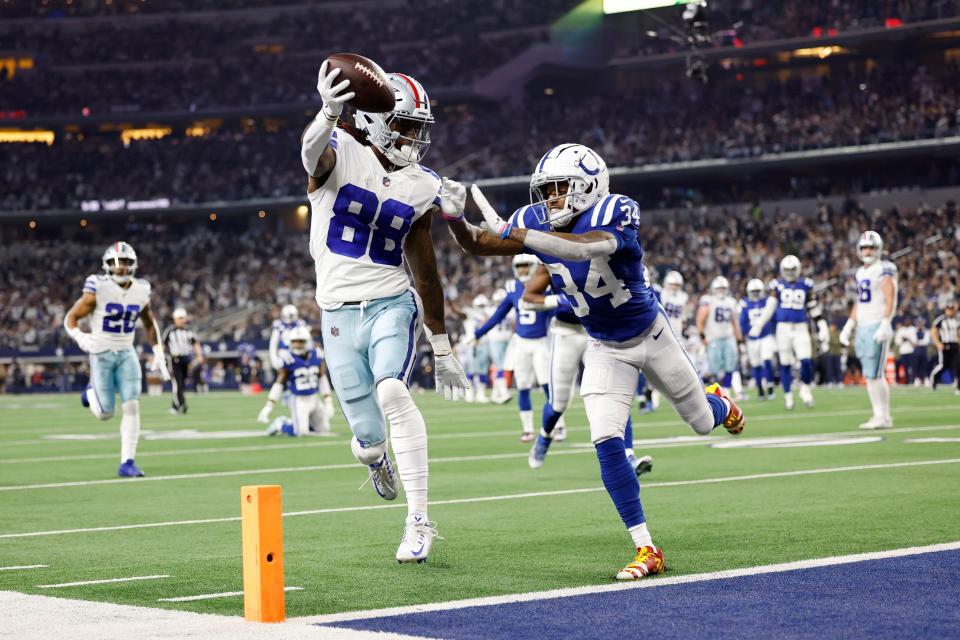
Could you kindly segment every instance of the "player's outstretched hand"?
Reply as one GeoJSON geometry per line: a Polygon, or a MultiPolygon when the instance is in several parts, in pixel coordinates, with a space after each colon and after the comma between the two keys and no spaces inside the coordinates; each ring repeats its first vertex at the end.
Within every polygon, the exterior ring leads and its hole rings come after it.
{"type": "Polygon", "coordinates": [[[447,400],[457,401],[464,397],[469,383],[463,368],[452,352],[448,336],[444,334],[435,334],[430,336],[429,340],[433,349],[435,360],[435,376],[436,390],[447,400]]]}
{"type": "Polygon", "coordinates": [[[499,216],[494,208],[489,203],[478,186],[474,184],[471,187],[470,192],[473,200],[480,212],[488,229],[494,233],[498,234],[501,238],[505,237],[504,231],[509,231],[510,225],[499,216]]]}
{"type": "Polygon", "coordinates": [[[467,196],[466,189],[462,184],[444,177],[442,180],[440,194],[439,192],[441,212],[445,220],[452,221],[459,219],[463,216],[467,196]]]}
{"type": "Polygon", "coordinates": [[[270,405],[265,405],[260,411],[257,418],[257,422],[264,424],[268,424],[272,408],[270,405]]]}
{"type": "Polygon", "coordinates": [[[325,114],[332,119],[338,118],[343,110],[343,104],[355,97],[355,92],[346,92],[351,82],[345,79],[339,83],[334,84],[340,73],[340,68],[335,68],[328,72],[328,61],[324,60],[319,69],[317,89],[323,101],[325,114]]]}

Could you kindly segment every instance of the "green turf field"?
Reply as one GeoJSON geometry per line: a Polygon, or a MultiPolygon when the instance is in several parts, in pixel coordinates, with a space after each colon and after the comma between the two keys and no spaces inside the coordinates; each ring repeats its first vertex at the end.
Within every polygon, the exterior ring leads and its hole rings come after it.
{"type": "MultiPolygon", "coordinates": [[[[137,461],[148,479],[117,480],[119,418],[98,423],[74,395],[0,397],[0,567],[46,564],[47,568],[0,571],[0,589],[242,616],[241,597],[170,603],[158,599],[242,590],[238,488],[245,484],[279,484],[283,486],[286,584],[304,589],[286,594],[288,617],[611,582],[616,571],[631,558],[631,542],[601,484],[580,403],[568,413],[569,439],[555,445],[542,470],[529,470],[514,406],[447,404],[432,394],[418,396],[431,436],[431,511],[441,536],[427,565],[397,565],[393,559],[405,516],[403,498],[386,504],[364,483],[365,470],[353,462],[342,417],[335,418],[336,438],[226,437],[240,431],[261,432],[254,419],[265,398],[225,393],[189,397],[190,414],[181,418],[167,414],[168,398],[143,398],[143,430],[137,461]],[[169,578],[47,589],[37,585],[155,575],[169,578]]],[[[654,541],[665,550],[668,576],[960,540],[960,400],[949,391],[898,389],[892,392],[896,429],[876,434],[859,432],[855,426],[869,415],[864,390],[818,390],[816,409],[784,412],[781,401],[744,403],[749,422],[741,439],[790,437],[817,434],[883,438],[874,442],[794,447],[715,448],[709,445],[734,441],[724,431],[696,441],[668,406],[646,416],[635,412],[637,451],[654,455],[654,472],[642,478],[642,496],[654,541]]]]}

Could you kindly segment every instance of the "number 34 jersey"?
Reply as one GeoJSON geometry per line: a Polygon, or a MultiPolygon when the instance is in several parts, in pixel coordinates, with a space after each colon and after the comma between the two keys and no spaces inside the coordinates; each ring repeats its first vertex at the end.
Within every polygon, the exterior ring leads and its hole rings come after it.
{"type": "Polygon", "coordinates": [[[145,279],[132,278],[128,287],[124,288],[108,276],[101,274],[92,274],[86,278],[83,288],[83,293],[90,293],[96,295],[96,305],[90,319],[91,333],[96,342],[96,354],[107,350],[120,351],[132,347],[137,322],[143,308],[149,304],[151,286],[145,279]]]}
{"type": "Polygon", "coordinates": [[[403,264],[403,243],[413,223],[439,202],[440,178],[430,170],[415,163],[391,173],[384,169],[372,147],[363,145],[346,131],[336,128],[329,143],[337,157],[335,167],[320,188],[308,194],[312,210],[310,249],[315,265],[317,280],[316,301],[323,310],[337,309],[345,302],[372,300],[399,295],[409,288],[410,283],[403,264]]]}
{"type": "MultiPolygon", "coordinates": [[[[628,197],[620,195],[608,195],[575,218],[570,233],[583,234],[592,231],[606,231],[617,240],[617,248],[612,254],[585,261],[568,261],[535,251],[550,273],[553,290],[564,293],[588,334],[595,339],[617,342],[627,341],[642,334],[656,318],[659,306],[654,293],[645,283],[642,248],[638,238],[639,212],[637,203],[628,197]]],[[[552,230],[548,223],[539,221],[537,209],[543,205],[529,205],[516,211],[511,219],[514,226],[548,232],[552,230]]]]}

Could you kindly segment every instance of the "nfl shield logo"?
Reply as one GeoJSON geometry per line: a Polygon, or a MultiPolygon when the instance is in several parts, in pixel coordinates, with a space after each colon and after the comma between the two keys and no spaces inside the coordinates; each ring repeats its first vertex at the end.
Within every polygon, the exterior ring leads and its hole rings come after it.
{"type": "Polygon", "coordinates": [[[339,333],[339,328],[335,326],[331,327],[330,332],[333,337],[339,337],[340,331],[339,333]]]}
{"type": "Polygon", "coordinates": [[[388,176],[384,176],[382,180],[383,186],[385,187],[389,187],[391,182],[389,177],[388,176]]]}

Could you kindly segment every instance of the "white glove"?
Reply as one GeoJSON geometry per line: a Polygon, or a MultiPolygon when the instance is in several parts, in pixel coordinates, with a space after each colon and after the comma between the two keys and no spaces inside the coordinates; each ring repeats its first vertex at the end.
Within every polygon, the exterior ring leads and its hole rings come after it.
{"type": "Polygon", "coordinates": [[[506,221],[500,218],[496,211],[489,203],[477,185],[471,185],[471,194],[484,219],[487,226],[492,232],[502,236],[503,229],[508,226],[506,221]]]}
{"type": "Polygon", "coordinates": [[[754,324],[748,333],[749,338],[759,338],[762,332],[763,327],[758,324],[754,324]]]}
{"type": "Polygon", "coordinates": [[[559,306],[560,300],[560,295],[552,294],[544,297],[543,303],[534,303],[521,299],[519,303],[520,310],[545,311],[555,309],[559,306]]]}
{"type": "Polygon", "coordinates": [[[448,336],[444,334],[436,334],[429,337],[435,357],[435,379],[437,392],[443,395],[444,399],[456,401],[464,397],[469,382],[461,365],[453,355],[448,336]]]}
{"type": "Polygon", "coordinates": [[[893,337],[894,333],[890,319],[885,318],[881,320],[880,325],[874,334],[873,338],[875,342],[882,343],[886,343],[893,337]]]}
{"type": "Polygon", "coordinates": [[[343,111],[343,104],[356,96],[354,92],[343,93],[350,86],[350,81],[346,79],[335,85],[334,83],[340,72],[340,68],[335,68],[328,73],[328,61],[324,60],[319,69],[317,89],[323,101],[323,110],[330,120],[336,120],[343,111]]]}
{"type": "Polygon", "coordinates": [[[452,221],[462,218],[466,200],[466,189],[462,184],[444,177],[439,195],[441,202],[440,206],[442,214],[445,220],[452,221]]]}
{"type": "Polygon", "coordinates": [[[167,366],[165,353],[160,345],[155,345],[152,347],[153,357],[154,355],[152,371],[159,371],[161,378],[164,382],[170,381],[171,377],[167,366]]]}
{"type": "Polygon", "coordinates": [[[260,411],[257,418],[257,422],[264,424],[268,424],[270,415],[272,411],[273,405],[272,403],[268,402],[260,411]]]}
{"type": "Polygon", "coordinates": [[[839,337],[839,341],[842,346],[847,347],[850,345],[850,341],[851,335],[855,326],[852,320],[848,319],[841,330],[839,337]]]}

